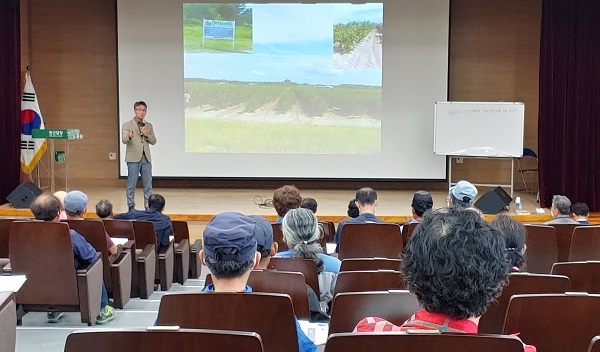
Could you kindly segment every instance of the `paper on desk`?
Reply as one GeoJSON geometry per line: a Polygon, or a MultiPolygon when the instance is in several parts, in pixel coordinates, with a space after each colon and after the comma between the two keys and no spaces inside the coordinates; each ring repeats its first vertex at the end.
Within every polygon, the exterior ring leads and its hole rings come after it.
{"type": "Polygon", "coordinates": [[[8,291],[17,292],[22,286],[26,280],[26,275],[0,275],[0,291],[8,291]]]}
{"type": "Polygon", "coordinates": [[[118,237],[111,237],[111,239],[115,245],[122,245],[126,243],[129,239],[128,238],[118,237]]]}
{"type": "Polygon", "coordinates": [[[331,254],[334,253],[337,245],[336,243],[326,243],[327,254],[331,254]]]}
{"type": "Polygon", "coordinates": [[[307,336],[307,337],[317,345],[323,345],[326,343],[328,336],[328,323],[311,323],[306,320],[298,320],[300,326],[302,330],[307,336]]]}

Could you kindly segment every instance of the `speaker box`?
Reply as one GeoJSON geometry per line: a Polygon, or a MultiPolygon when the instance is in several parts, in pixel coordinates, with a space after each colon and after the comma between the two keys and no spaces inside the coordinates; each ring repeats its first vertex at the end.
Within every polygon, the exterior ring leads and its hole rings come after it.
{"type": "Polygon", "coordinates": [[[6,200],[11,203],[13,207],[18,208],[29,208],[31,204],[36,197],[43,192],[34,184],[30,182],[26,182],[21,184],[16,188],[7,196],[6,200]]]}
{"type": "Polygon", "coordinates": [[[512,198],[500,187],[497,187],[485,193],[474,205],[476,208],[480,209],[483,213],[488,214],[496,214],[503,210],[507,206],[512,202],[512,198]]]}

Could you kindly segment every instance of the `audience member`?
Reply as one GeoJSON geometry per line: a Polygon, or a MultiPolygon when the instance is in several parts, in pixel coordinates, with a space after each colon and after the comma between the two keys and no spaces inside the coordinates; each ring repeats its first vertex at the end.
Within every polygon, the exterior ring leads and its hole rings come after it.
{"type": "Polygon", "coordinates": [[[291,185],[285,185],[275,190],[273,196],[273,205],[279,217],[275,223],[280,225],[284,216],[290,209],[294,209],[299,208],[302,202],[302,198],[299,191],[295,186],[291,185]]]}
{"type": "Polygon", "coordinates": [[[305,208],[310,210],[314,213],[316,214],[318,205],[317,201],[313,198],[304,198],[300,206],[301,208],[305,208]]]}
{"type": "Polygon", "coordinates": [[[355,218],[359,216],[359,210],[357,206],[356,205],[356,198],[355,198],[351,200],[350,201],[348,207],[347,213],[350,218],[355,218]]]}
{"type": "Polygon", "coordinates": [[[550,210],[552,215],[554,219],[544,223],[545,225],[562,224],[578,224],[580,223],[570,218],[571,203],[569,199],[565,196],[561,195],[554,195],[552,201],[552,205],[550,210]]]}
{"type": "MultiPolygon", "coordinates": [[[[66,214],[68,220],[84,220],[83,216],[87,211],[87,204],[88,198],[86,194],[78,190],[74,190],[67,193],[64,199],[64,205],[66,214]]],[[[108,251],[111,255],[118,253],[118,247],[114,243],[106,231],[105,232],[105,237],[108,251]]]]}
{"type": "Polygon", "coordinates": [[[170,238],[173,234],[172,226],[172,222],[170,218],[162,213],[165,207],[165,201],[164,197],[158,194],[151,194],[148,200],[148,209],[142,211],[132,208],[126,213],[119,214],[112,217],[115,219],[125,219],[134,220],[153,221],[157,238],[157,242],[159,246],[164,247],[168,246],[170,242],[170,238]]]}
{"type": "Polygon", "coordinates": [[[60,201],[61,207],[60,215],[59,219],[62,220],[66,220],[67,218],[66,211],[65,213],[64,206],[64,199],[67,193],[68,192],[62,191],[56,191],[53,195],[60,201]]]}
{"type": "MultiPolygon", "coordinates": [[[[257,250],[257,243],[255,233],[256,222],[243,214],[232,212],[219,213],[208,223],[204,232],[204,247],[199,254],[203,264],[207,266],[214,282],[207,286],[203,291],[226,292],[252,292],[252,288],[247,283],[251,270],[257,267],[260,259],[260,254],[257,250]]],[[[299,352],[316,352],[317,348],[311,340],[305,335],[296,321],[299,348],[299,352]]],[[[261,319],[261,317],[240,317],[244,319],[261,319]]]]}
{"type": "Polygon", "coordinates": [[[253,220],[255,225],[254,229],[254,233],[257,243],[257,250],[261,255],[260,261],[256,268],[259,269],[267,269],[270,261],[270,258],[276,254],[278,250],[278,243],[273,240],[273,231],[271,223],[261,216],[252,215],[248,217],[253,220]]]}
{"type": "Polygon", "coordinates": [[[113,216],[113,207],[112,203],[108,200],[106,199],[102,199],[97,203],[95,207],[97,216],[101,219],[105,219],[109,218],[113,216]]]}
{"type": "Polygon", "coordinates": [[[413,196],[411,205],[412,219],[409,220],[408,223],[419,223],[422,221],[422,217],[425,212],[432,209],[433,205],[433,200],[431,195],[428,191],[418,190],[413,196]]]}
{"type": "MultiPolygon", "coordinates": [[[[59,200],[55,196],[45,193],[36,198],[31,204],[30,208],[36,219],[51,222],[58,222],[61,205],[59,200]]],[[[74,259],[74,265],[76,268],[82,265],[94,262],[97,258],[97,252],[79,233],[71,229],[70,234],[72,244],[74,259]]],[[[112,307],[108,305],[108,295],[104,283],[102,283],[101,294],[101,309],[100,313],[96,319],[96,323],[101,325],[109,322],[115,319],[116,313],[112,307]]],[[[48,312],[47,316],[49,323],[56,323],[65,316],[63,312],[48,312]]]]}
{"type": "Polygon", "coordinates": [[[421,309],[399,327],[378,317],[369,317],[361,320],[354,330],[358,332],[393,331],[404,331],[412,329],[434,330],[463,333],[477,333],[479,318],[499,295],[507,281],[509,267],[504,255],[505,249],[505,242],[501,233],[483,220],[475,212],[454,208],[444,208],[425,213],[422,224],[416,228],[402,254],[401,270],[409,290],[417,296],[421,309]]]}
{"type": "Polygon", "coordinates": [[[526,230],[525,226],[513,218],[505,214],[498,214],[491,220],[490,225],[501,231],[506,242],[505,251],[506,258],[508,259],[511,266],[511,271],[516,272],[520,271],[524,261],[524,255],[526,251],[526,230]]]}
{"type": "Polygon", "coordinates": [[[307,209],[300,208],[290,210],[284,217],[282,224],[282,231],[284,236],[284,240],[290,249],[277,253],[276,257],[311,259],[315,262],[319,276],[319,288],[321,292],[320,300],[328,302],[333,298],[333,291],[336,279],[341,267],[341,260],[328,255],[323,254],[323,250],[319,242],[320,232],[317,219],[314,213],[307,209]]]}
{"type": "Polygon", "coordinates": [[[372,188],[364,187],[356,191],[355,204],[359,211],[358,217],[342,220],[338,225],[335,236],[334,241],[338,246],[336,251],[339,251],[339,244],[343,226],[348,223],[386,223],[375,216],[375,212],[378,202],[377,193],[372,188]]]}
{"type": "Polygon", "coordinates": [[[578,203],[574,203],[571,207],[571,212],[573,216],[573,219],[582,225],[590,225],[589,220],[588,222],[589,212],[589,208],[587,204],[582,202],[576,202],[578,203]]]}
{"type": "Polygon", "coordinates": [[[477,196],[478,192],[475,186],[471,183],[464,180],[460,180],[455,186],[450,188],[450,191],[448,197],[448,207],[467,208],[471,206],[474,202],[475,197],[477,196]]]}

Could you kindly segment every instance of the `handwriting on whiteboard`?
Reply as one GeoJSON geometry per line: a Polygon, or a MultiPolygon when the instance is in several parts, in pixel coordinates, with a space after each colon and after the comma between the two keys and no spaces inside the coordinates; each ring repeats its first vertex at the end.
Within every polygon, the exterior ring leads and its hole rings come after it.
{"type": "Polygon", "coordinates": [[[505,114],[514,114],[519,110],[515,107],[496,107],[494,108],[465,108],[453,109],[451,107],[448,111],[448,115],[452,117],[461,116],[479,115],[484,114],[488,115],[505,114]]]}

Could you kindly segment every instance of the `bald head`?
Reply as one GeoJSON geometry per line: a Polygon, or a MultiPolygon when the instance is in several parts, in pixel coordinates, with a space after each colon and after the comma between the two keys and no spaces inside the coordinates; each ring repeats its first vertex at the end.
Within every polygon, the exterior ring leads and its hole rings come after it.
{"type": "Polygon", "coordinates": [[[56,220],[59,215],[61,207],[61,204],[58,198],[48,193],[44,193],[35,198],[35,200],[31,203],[30,208],[34,216],[37,220],[50,221],[56,220]]]}

